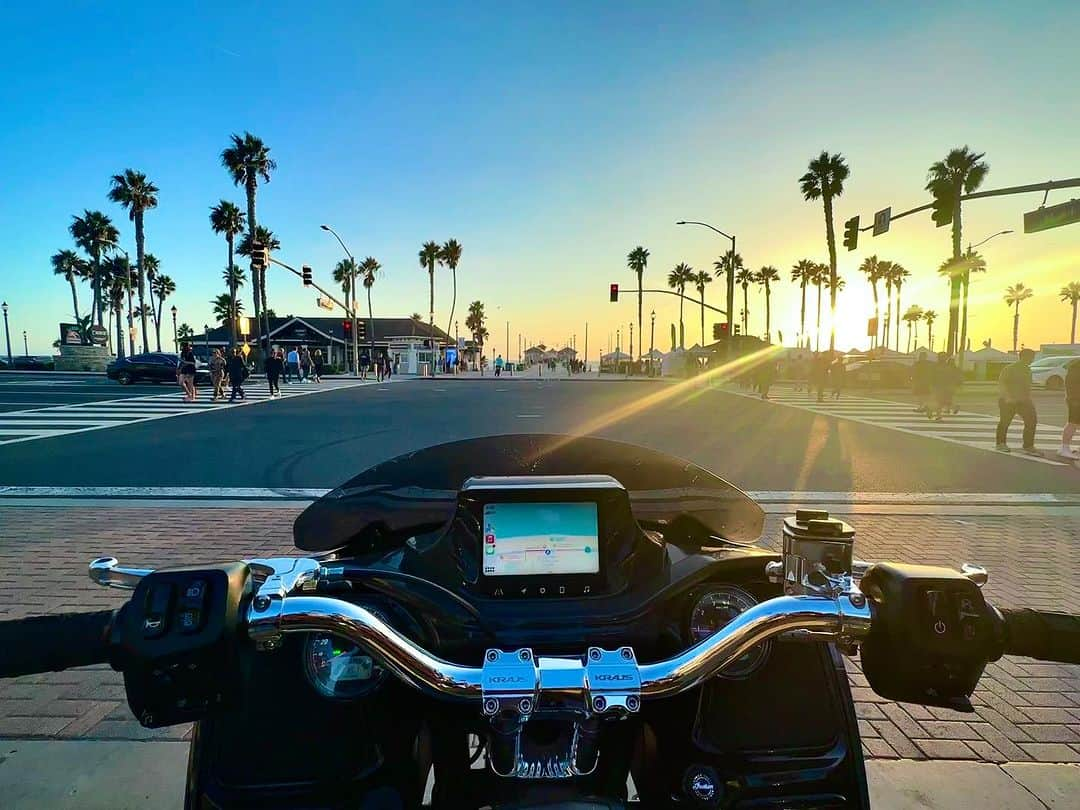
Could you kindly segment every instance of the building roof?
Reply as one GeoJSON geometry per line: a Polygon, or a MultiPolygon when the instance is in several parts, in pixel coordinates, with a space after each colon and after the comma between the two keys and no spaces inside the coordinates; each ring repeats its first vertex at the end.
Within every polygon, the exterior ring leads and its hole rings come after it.
{"type": "MultiPolygon", "coordinates": [[[[270,340],[275,341],[304,340],[303,330],[310,332],[310,339],[318,338],[344,344],[344,317],[308,316],[291,316],[270,318],[270,340]]],[[[434,336],[442,343],[453,343],[452,339],[440,328],[406,317],[376,318],[372,320],[375,342],[385,342],[392,338],[414,336],[424,338],[434,336]]],[[[227,344],[231,338],[228,326],[219,326],[210,330],[207,339],[210,343],[227,344]]],[[[367,327],[368,319],[361,318],[362,323],[367,327]]],[[[371,336],[365,336],[364,341],[371,341],[371,336]]]]}

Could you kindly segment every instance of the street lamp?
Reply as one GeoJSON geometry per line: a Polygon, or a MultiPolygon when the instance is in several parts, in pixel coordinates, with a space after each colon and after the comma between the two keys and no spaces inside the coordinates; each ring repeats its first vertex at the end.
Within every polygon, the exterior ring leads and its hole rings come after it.
{"type": "Polygon", "coordinates": [[[27,331],[24,329],[22,333],[24,341],[24,356],[29,358],[28,348],[27,335],[27,331]]]}
{"type": "MultiPolygon", "coordinates": [[[[356,314],[357,302],[356,294],[357,280],[357,264],[354,257],[336,231],[327,224],[322,224],[319,228],[330,233],[335,237],[350,260],[350,292],[351,298],[349,314],[352,320],[353,363],[354,377],[359,376],[358,327],[356,314]]],[[[372,354],[374,356],[374,328],[372,323],[372,354]]]]}
{"type": "Polygon", "coordinates": [[[655,360],[654,355],[655,324],[656,315],[655,310],[651,310],[650,350],[649,356],[650,360],[650,376],[652,376],[653,365],[655,360]]]}
{"type": "MultiPolygon", "coordinates": [[[[967,290],[969,281],[970,267],[966,267],[964,271],[964,299],[960,340],[957,352],[957,370],[963,370],[966,351],[967,335],[967,290]]],[[[993,234],[973,245],[969,243],[967,251],[969,257],[975,249],[997,237],[1013,233],[1013,229],[1006,229],[993,234]]]]}
{"type": "Polygon", "coordinates": [[[177,308],[174,304],[171,308],[172,322],[173,326],[174,348],[175,352],[179,353],[177,334],[177,308]]]}
{"type": "Polygon", "coordinates": [[[10,335],[8,319],[8,315],[9,307],[5,300],[2,304],[2,308],[4,320],[8,363],[9,367],[13,364],[10,340],[10,335]]]}
{"type": "Polygon", "coordinates": [[[206,353],[207,363],[210,359],[209,342],[209,328],[210,328],[208,324],[204,324],[204,345],[206,353]]]}
{"type": "Polygon", "coordinates": [[[633,322],[629,322],[629,353],[632,363],[632,359],[634,355],[633,350],[633,322]]]}
{"type": "Polygon", "coordinates": [[[734,235],[729,235],[707,223],[695,221],[678,221],[676,225],[696,225],[708,228],[731,242],[731,258],[726,275],[726,303],[728,330],[729,335],[733,334],[734,282],[734,259],[736,252],[736,240],[734,235]]]}
{"type": "Polygon", "coordinates": [[[999,236],[1013,233],[1014,231],[1010,229],[1006,229],[993,234],[972,246],[969,242],[968,249],[969,253],[978,247],[986,243],[999,236]]]}

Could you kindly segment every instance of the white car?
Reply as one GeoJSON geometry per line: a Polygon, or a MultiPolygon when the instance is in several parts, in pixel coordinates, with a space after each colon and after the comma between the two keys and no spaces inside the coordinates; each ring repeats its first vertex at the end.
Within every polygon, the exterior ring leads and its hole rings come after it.
{"type": "Polygon", "coordinates": [[[1069,365],[1075,361],[1080,361],[1080,357],[1074,356],[1051,356],[1039,358],[1032,362],[1031,367],[1032,380],[1033,386],[1040,386],[1050,390],[1063,390],[1065,377],[1069,365]]]}

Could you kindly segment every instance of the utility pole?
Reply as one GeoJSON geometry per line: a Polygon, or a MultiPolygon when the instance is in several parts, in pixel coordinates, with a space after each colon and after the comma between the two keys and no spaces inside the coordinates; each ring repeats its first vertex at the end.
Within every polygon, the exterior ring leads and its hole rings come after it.
{"type": "Polygon", "coordinates": [[[13,365],[13,361],[12,357],[8,316],[9,305],[4,301],[2,304],[6,341],[7,356],[9,368],[13,365]]]}
{"type": "Polygon", "coordinates": [[[584,357],[583,364],[587,364],[588,360],[588,321],[585,325],[584,348],[584,357]]]}

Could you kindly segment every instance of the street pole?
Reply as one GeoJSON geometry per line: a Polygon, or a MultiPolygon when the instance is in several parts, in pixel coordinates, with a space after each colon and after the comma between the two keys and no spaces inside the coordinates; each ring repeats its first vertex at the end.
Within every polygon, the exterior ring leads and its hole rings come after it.
{"type": "Polygon", "coordinates": [[[13,363],[11,348],[10,335],[8,317],[8,313],[9,307],[5,300],[2,304],[2,308],[4,320],[7,356],[9,368],[13,363]]]}
{"type": "Polygon", "coordinates": [[[631,363],[633,356],[633,322],[630,322],[629,327],[629,354],[631,358],[631,363]]]}
{"type": "Polygon", "coordinates": [[[23,330],[24,348],[24,356],[29,357],[28,349],[27,332],[26,330],[23,330]]]}
{"type": "Polygon", "coordinates": [[[206,353],[207,361],[209,364],[210,357],[208,337],[209,327],[207,324],[204,324],[204,345],[206,353]]]}
{"type": "Polygon", "coordinates": [[[586,322],[585,325],[584,341],[583,364],[583,368],[587,365],[588,361],[588,322],[586,322]]]}
{"type": "MultiPolygon", "coordinates": [[[[650,351],[649,355],[650,361],[650,373],[654,368],[655,359],[653,354],[655,345],[654,343],[655,337],[655,321],[656,315],[655,310],[652,310],[651,315],[650,346],[650,351]]],[[[649,376],[653,376],[651,372],[649,376]]]]}
{"type": "MultiPolygon", "coordinates": [[[[970,266],[964,270],[963,287],[963,307],[961,321],[960,346],[957,352],[957,369],[962,372],[967,349],[966,345],[967,341],[968,307],[968,290],[970,282],[970,266]]],[[[1006,229],[993,234],[973,245],[969,242],[966,254],[970,257],[974,250],[990,241],[996,237],[1013,233],[1012,229],[1006,229]]]]}
{"type": "Polygon", "coordinates": [[[510,357],[509,348],[510,345],[509,340],[509,320],[506,323],[506,359],[508,362],[510,357]]]}
{"type": "Polygon", "coordinates": [[[179,353],[177,334],[177,309],[175,305],[171,307],[172,322],[173,326],[174,348],[174,352],[179,353]]]}
{"type": "MultiPolygon", "coordinates": [[[[357,285],[357,264],[354,257],[336,231],[326,224],[321,224],[320,228],[332,234],[337,240],[350,260],[350,292],[351,300],[350,313],[352,322],[351,326],[353,349],[353,367],[354,377],[359,377],[358,330],[358,326],[356,313],[357,307],[356,289],[357,285]]],[[[372,334],[372,341],[375,339],[372,334]]]]}
{"type": "MultiPolygon", "coordinates": [[[[733,325],[734,287],[734,260],[736,253],[736,239],[734,235],[729,235],[708,223],[693,221],[678,221],[676,225],[697,225],[705,227],[713,231],[719,235],[730,240],[731,244],[731,252],[726,275],[726,303],[728,332],[729,338],[734,334],[733,325]]],[[[733,341],[729,340],[729,345],[734,346],[733,341]]]]}

